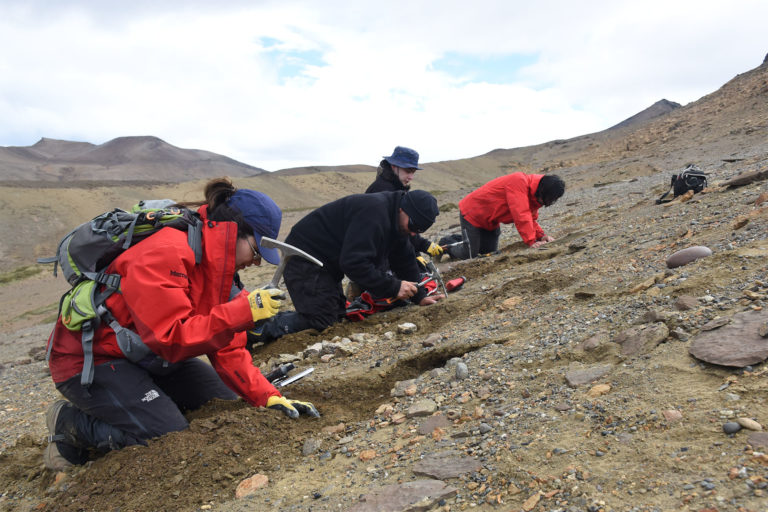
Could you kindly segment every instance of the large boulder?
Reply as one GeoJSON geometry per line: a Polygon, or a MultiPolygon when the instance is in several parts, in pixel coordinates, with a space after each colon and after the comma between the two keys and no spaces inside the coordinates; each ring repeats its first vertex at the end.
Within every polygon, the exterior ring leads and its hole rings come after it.
{"type": "Polygon", "coordinates": [[[760,333],[760,328],[768,319],[768,311],[749,311],[737,314],[731,318],[731,322],[721,327],[702,332],[693,338],[689,351],[691,355],[703,361],[714,364],[735,367],[742,367],[759,363],[768,358],[768,338],[762,337],[760,333]]]}

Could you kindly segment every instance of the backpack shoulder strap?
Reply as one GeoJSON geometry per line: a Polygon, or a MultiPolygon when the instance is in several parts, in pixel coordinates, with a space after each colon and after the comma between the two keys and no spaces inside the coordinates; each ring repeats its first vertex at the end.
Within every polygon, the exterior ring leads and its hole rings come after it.
{"type": "Polygon", "coordinates": [[[670,199],[669,199],[665,201],[664,199],[672,192],[673,188],[671,188],[665,192],[660,198],[656,200],[656,204],[661,204],[665,202],[669,202],[672,200],[670,199]]]}
{"type": "Polygon", "coordinates": [[[201,218],[196,214],[192,216],[192,221],[188,228],[188,243],[195,255],[195,263],[198,264],[202,261],[202,229],[203,223],[201,218]]]}

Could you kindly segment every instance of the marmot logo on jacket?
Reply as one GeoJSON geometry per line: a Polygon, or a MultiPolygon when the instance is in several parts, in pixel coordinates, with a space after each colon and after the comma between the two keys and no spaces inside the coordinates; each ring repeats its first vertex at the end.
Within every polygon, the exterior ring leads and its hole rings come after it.
{"type": "Polygon", "coordinates": [[[186,274],[179,272],[173,271],[175,270],[170,270],[170,275],[176,277],[181,277],[187,279],[188,279],[188,276],[186,274]]]}

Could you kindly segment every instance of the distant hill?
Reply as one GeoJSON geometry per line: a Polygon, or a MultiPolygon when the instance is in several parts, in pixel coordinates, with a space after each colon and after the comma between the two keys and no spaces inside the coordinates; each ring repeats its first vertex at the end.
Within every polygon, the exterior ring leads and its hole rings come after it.
{"type": "Polygon", "coordinates": [[[663,99],[644,110],[617,124],[609,129],[618,129],[637,125],[664,115],[682,106],[678,103],[663,99]]]}
{"type": "Polygon", "coordinates": [[[0,147],[0,182],[32,183],[37,182],[71,184],[77,182],[98,182],[105,181],[175,183],[226,175],[233,177],[246,177],[259,175],[267,171],[215,153],[200,150],[178,148],[154,136],[131,136],[117,138],[100,145],[43,138],[34,145],[25,147],[0,147]]]}

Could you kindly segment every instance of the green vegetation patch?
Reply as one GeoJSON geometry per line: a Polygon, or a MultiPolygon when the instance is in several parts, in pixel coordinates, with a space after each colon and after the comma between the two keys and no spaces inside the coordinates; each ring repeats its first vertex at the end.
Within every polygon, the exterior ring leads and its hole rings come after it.
{"type": "Polygon", "coordinates": [[[0,274],[0,284],[5,284],[17,281],[19,281],[38,274],[44,271],[44,267],[37,265],[32,265],[28,266],[20,267],[9,272],[0,274]]]}
{"type": "Polygon", "coordinates": [[[446,204],[439,205],[439,211],[442,213],[449,212],[447,211],[457,210],[458,208],[457,204],[453,203],[444,203],[446,204]]]}
{"type": "Polygon", "coordinates": [[[54,303],[32,310],[28,311],[18,316],[17,318],[22,319],[26,319],[35,318],[44,315],[48,315],[41,319],[41,323],[51,323],[56,321],[58,317],[58,303],[54,303]]]}

